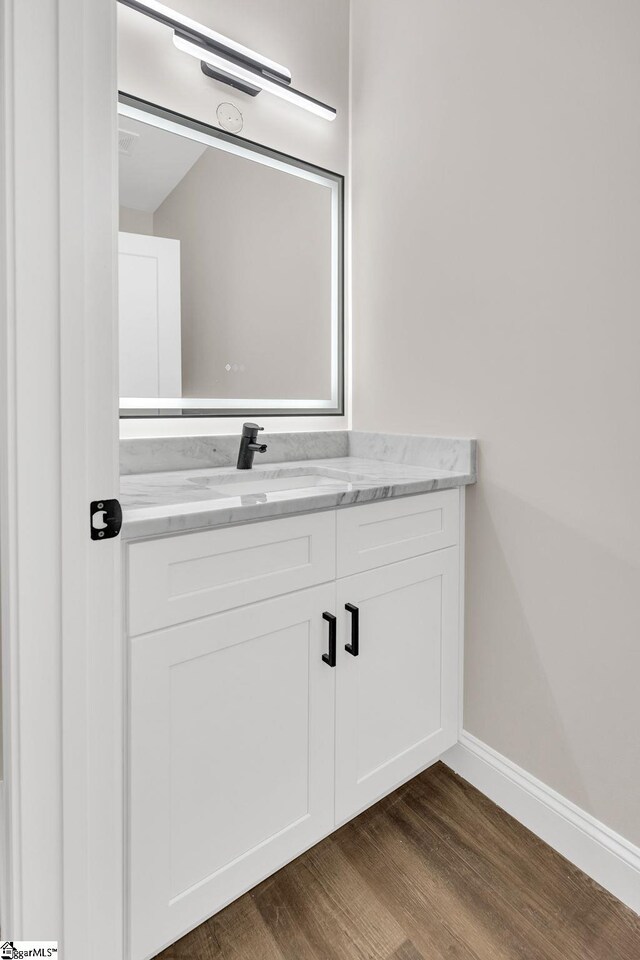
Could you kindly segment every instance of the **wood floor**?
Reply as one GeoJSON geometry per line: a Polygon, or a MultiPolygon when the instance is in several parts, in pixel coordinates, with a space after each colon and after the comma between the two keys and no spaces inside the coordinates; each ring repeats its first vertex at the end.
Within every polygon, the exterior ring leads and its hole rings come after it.
{"type": "Polygon", "coordinates": [[[437,764],[303,855],[164,952],[161,960],[410,960],[640,960],[640,919],[441,763],[437,764]]]}

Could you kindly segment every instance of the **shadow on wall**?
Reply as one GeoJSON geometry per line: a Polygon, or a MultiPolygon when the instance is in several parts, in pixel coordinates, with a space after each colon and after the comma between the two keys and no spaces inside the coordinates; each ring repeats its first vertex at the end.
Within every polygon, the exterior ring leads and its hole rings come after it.
{"type": "MultiPolygon", "coordinates": [[[[480,468],[481,483],[468,491],[467,540],[465,675],[465,729],[637,844],[640,843],[640,783],[637,776],[640,769],[640,700],[636,693],[640,670],[640,564],[637,558],[616,557],[606,545],[588,538],[500,486],[486,481],[480,468]],[[615,803],[611,803],[610,782],[615,782],[615,803]],[[615,657],[610,654],[610,639],[616,640],[615,657]],[[601,723],[604,710],[607,717],[606,730],[601,723]]],[[[599,508],[606,510],[607,495],[599,508]]]]}

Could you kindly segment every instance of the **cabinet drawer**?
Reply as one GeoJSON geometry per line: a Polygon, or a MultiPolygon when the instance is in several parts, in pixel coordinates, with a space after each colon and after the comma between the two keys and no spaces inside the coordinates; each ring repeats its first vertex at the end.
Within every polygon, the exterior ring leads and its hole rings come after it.
{"type": "Polygon", "coordinates": [[[337,519],[338,552],[337,557],[337,576],[342,577],[351,575],[457,544],[459,536],[459,491],[454,489],[426,494],[376,502],[344,509],[338,512],[337,519]]]}
{"type": "Polygon", "coordinates": [[[129,605],[129,632],[131,636],[195,619],[331,580],[335,578],[335,512],[293,517],[136,543],[129,547],[128,585],[129,605]]]}

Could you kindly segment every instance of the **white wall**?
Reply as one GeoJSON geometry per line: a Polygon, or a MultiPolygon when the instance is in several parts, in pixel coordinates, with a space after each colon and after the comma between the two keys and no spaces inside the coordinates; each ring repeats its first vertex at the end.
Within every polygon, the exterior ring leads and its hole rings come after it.
{"type": "Polygon", "coordinates": [[[636,482],[640,466],[640,4],[635,0],[393,0],[353,0],[354,427],[479,437],[481,483],[469,492],[465,728],[635,843],[640,843],[640,496],[636,482]]]}

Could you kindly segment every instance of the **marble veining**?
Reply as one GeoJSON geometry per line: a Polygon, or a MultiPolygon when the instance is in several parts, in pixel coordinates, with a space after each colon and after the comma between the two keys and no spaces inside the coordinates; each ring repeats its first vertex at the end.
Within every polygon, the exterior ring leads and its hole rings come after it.
{"type": "Polygon", "coordinates": [[[476,475],[476,441],[472,439],[433,437],[426,436],[349,431],[349,456],[445,470],[476,475]]]}
{"type": "MultiPolygon", "coordinates": [[[[355,431],[320,431],[292,433],[262,433],[259,438],[268,445],[267,452],[259,457],[262,464],[350,457],[369,459],[469,473],[475,473],[476,444],[474,440],[355,431]]],[[[120,442],[120,475],[221,467],[235,467],[240,436],[212,436],[125,439],[120,442]]]]}
{"type": "MultiPolygon", "coordinates": [[[[447,470],[439,466],[417,465],[350,456],[283,461],[275,467],[262,462],[247,472],[221,467],[131,474],[121,477],[121,499],[124,515],[122,534],[124,539],[161,535],[337,507],[455,487],[475,482],[475,455],[470,455],[467,470],[447,470]]],[[[383,447],[391,456],[392,444],[383,447]]]]}
{"type": "MultiPolygon", "coordinates": [[[[125,439],[120,441],[120,475],[221,467],[235,467],[238,453],[239,435],[211,436],[125,439]]],[[[349,454],[349,435],[347,431],[319,431],[313,432],[260,434],[260,440],[268,445],[267,453],[259,455],[262,463],[281,463],[291,461],[344,457],[349,454]]]]}

